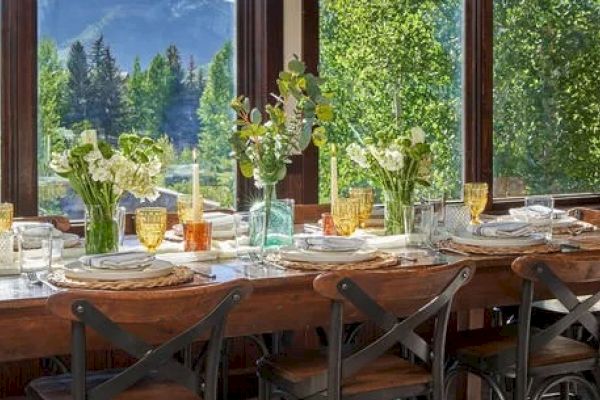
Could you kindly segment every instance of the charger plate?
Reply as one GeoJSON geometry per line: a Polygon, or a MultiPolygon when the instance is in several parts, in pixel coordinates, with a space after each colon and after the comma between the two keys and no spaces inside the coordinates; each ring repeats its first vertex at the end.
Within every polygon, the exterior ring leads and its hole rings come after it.
{"type": "Polygon", "coordinates": [[[393,267],[399,264],[399,260],[397,256],[386,253],[378,252],[373,259],[363,262],[341,263],[319,263],[292,261],[282,259],[279,255],[275,254],[267,256],[267,261],[285,268],[298,270],[317,271],[359,270],[370,270],[383,269],[393,267]]]}
{"type": "Polygon", "coordinates": [[[179,266],[173,268],[171,274],[155,278],[136,280],[105,281],[81,280],[73,279],[66,277],[63,270],[58,270],[48,274],[47,279],[49,283],[58,287],[84,289],[97,290],[115,290],[113,291],[144,289],[162,287],[175,286],[192,281],[194,277],[194,273],[190,268],[179,266]]]}
{"type": "Polygon", "coordinates": [[[560,246],[558,245],[544,243],[535,245],[516,247],[517,246],[501,247],[495,246],[491,247],[481,246],[476,246],[458,243],[452,240],[447,240],[439,243],[439,248],[446,248],[452,250],[456,250],[463,253],[467,253],[477,255],[487,255],[491,256],[504,255],[542,254],[554,253],[560,251],[560,246]]]}
{"type": "Polygon", "coordinates": [[[517,248],[529,246],[540,245],[545,244],[545,237],[541,234],[533,234],[521,237],[489,237],[474,235],[463,230],[459,235],[455,235],[451,236],[451,240],[456,243],[461,245],[485,247],[490,248],[494,247],[503,248],[515,247],[517,248]]]}

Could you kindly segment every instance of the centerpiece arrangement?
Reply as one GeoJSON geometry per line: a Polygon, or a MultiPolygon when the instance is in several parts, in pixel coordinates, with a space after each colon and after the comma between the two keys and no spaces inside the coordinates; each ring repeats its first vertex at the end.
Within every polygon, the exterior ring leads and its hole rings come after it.
{"type": "Polygon", "coordinates": [[[405,128],[400,116],[399,100],[396,95],[394,102],[395,124],[365,137],[355,130],[357,142],[349,144],[346,149],[349,158],[361,168],[365,170],[373,181],[383,189],[385,208],[385,231],[387,235],[405,234],[403,206],[410,206],[414,203],[415,191],[418,186],[429,186],[429,182],[431,162],[431,150],[429,144],[425,142],[425,132],[419,127],[405,128]]]}
{"type": "Polygon", "coordinates": [[[141,137],[135,134],[122,134],[118,140],[118,148],[113,148],[109,143],[97,139],[96,131],[88,130],[82,132],[77,142],[68,150],[53,153],[50,167],[60,176],[68,179],[73,189],[82,199],[86,208],[85,245],[87,254],[109,253],[118,251],[118,228],[115,215],[119,201],[126,191],[143,200],[155,200],[159,195],[157,188],[159,176],[165,164],[165,148],[168,144],[165,139],[154,140],[148,137],[141,137]]]}
{"type": "Polygon", "coordinates": [[[275,103],[266,105],[263,113],[256,108],[251,108],[249,99],[243,96],[238,97],[232,101],[231,105],[237,116],[236,125],[230,137],[230,142],[242,174],[246,177],[253,177],[257,187],[262,189],[264,201],[259,207],[264,207],[264,216],[260,235],[253,235],[261,238],[259,245],[263,250],[266,246],[280,244],[276,235],[270,235],[270,229],[275,227],[272,209],[273,202],[276,197],[276,184],[284,178],[293,155],[301,154],[311,142],[320,147],[326,142],[325,129],[322,124],[333,119],[333,110],[330,99],[321,90],[322,80],[307,71],[304,63],[296,57],[289,62],[287,70],[280,73],[277,81],[279,94],[272,94],[275,103]]]}

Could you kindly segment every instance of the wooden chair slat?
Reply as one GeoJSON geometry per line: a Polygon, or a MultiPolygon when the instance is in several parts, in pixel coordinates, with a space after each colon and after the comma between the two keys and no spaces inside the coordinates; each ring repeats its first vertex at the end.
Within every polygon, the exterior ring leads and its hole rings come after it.
{"type": "Polygon", "coordinates": [[[158,289],[134,291],[108,291],[70,290],[57,293],[49,297],[47,305],[51,312],[61,318],[73,321],[77,320],[72,311],[72,305],[75,300],[87,300],[114,322],[121,323],[152,323],[173,320],[185,315],[191,318],[200,319],[208,311],[215,307],[222,298],[235,287],[239,287],[243,296],[247,296],[252,290],[251,284],[245,280],[235,280],[226,283],[192,286],[181,288],[158,289]]]}

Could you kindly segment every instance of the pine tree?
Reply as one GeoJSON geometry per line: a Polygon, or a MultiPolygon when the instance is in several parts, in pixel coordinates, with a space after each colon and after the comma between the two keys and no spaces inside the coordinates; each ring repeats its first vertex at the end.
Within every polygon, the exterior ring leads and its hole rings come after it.
{"type": "Polygon", "coordinates": [[[75,123],[83,121],[87,118],[88,98],[90,90],[89,70],[86,51],[80,41],[76,41],[71,47],[67,63],[69,74],[67,88],[67,105],[68,109],[65,118],[65,123],[69,126],[75,123]]]}
{"type": "Polygon", "coordinates": [[[183,88],[183,84],[184,74],[183,69],[181,63],[181,59],[180,55],[179,50],[176,45],[172,44],[167,48],[166,53],[166,58],[171,72],[172,82],[172,93],[179,93],[183,88]]]}
{"type": "Polygon", "coordinates": [[[149,98],[147,85],[146,74],[142,69],[139,57],[135,57],[133,69],[127,80],[126,87],[126,96],[125,94],[128,115],[127,116],[127,131],[133,131],[145,132],[152,129],[151,120],[152,111],[149,107],[149,98]]]}
{"type": "Polygon", "coordinates": [[[216,172],[223,172],[230,169],[231,164],[226,161],[229,160],[230,146],[228,142],[228,137],[232,122],[232,113],[230,107],[230,102],[234,95],[232,61],[232,47],[231,42],[227,42],[216,54],[209,65],[205,88],[202,95],[197,113],[201,124],[199,139],[202,157],[206,166],[216,172]]]}
{"type": "Polygon", "coordinates": [[[158,53],[152,60],[147,72],[148,98],[148,102],[151,113],[151,117],[150,132],[152,136],[157,137],[162,134],[162,129],[164,125],[166,111],[171,98],[173,78],[171,74],[171,70],[167,58],[158,53]]]}
{"type": "Polygon", "coordinates": [[[110,46],[104,46],[102,36],[94,43],[92,52],[93,62],[93,67],[91,75],[91,83],[92,92],[90,96],[92,100],[93,110],[90,111],[90,116],[94,126],[104,138],[116,143],[117,137],[120,133],[122,126],[123,109],[122,92],[123,81],[115,60],[111,53],[110,46]]]}

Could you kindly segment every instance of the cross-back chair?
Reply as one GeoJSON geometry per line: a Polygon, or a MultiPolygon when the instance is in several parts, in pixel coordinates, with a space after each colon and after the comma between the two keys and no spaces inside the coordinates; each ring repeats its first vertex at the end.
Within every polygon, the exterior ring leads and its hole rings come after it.
{"type": "Polygon", "coordinates": [[[583,254],[555,255],[521,257],[513,262],[512,271],[522,278],[521,301],[519,312],[519,321],[515,329],[500,328],[494,332],[485,329],[462,334],[463,345],[456,344],[459,363],[469,371],[481,376],[491,385],[496,396],[501,399],[509,398],[509,394],[501,386],[496,378],[515,379],[513,398],[519,400],[541,400],[550,389],[558,388],[563,399],[571,398],[571,388],[576,386],[586,392],[593,399],[600,400],[599,390],[600,376],[600,352],[598,346],[600,335],[600,323],[591,311],[600,301],[600,256],[591,256],[583,254]],[[543,329],[532,327],[532,310],[537,290],[546,290],[569,311],[543,329]],[[584,343],[562,335],[575,324],[581,324],[595,339],[595,343],[584,343]],[[581,302],[574,292],[575,288],[591,296],[581,302]]]}
{"type": "Polygon", "coordinates": [[[32,399],[51,400],[72,399],[76,400],[135,399],[195,399],[216,400],[218,371],[225,326],[229,312],[252,292],[252,287],[247,280],[239,280],[226,283],[178,288],[135,291],[98,291],[68,290],[54,294],[48,299],[47,307],[56,316],[71,322],[71,374],[41,378],[31,382],[27,388],[27,396],[32,399]],[[122,371],[87,373],[86,368],[86,328],[91,329],[109,342],[137,359],[135,363],[122,371]],[[163,326],[180,325],[192,321],[191,325],[158,346],[154,346],[131,332],[131,327],[142,327],[151,333],[159,322],[163,326]],[[175,354],[188,348],[193,342],[205,338],[209,338],[204,370],[188,361],[180,362],[175,358],[175,354]]]}
{"type": "Polygon", "coordinates": [[[337,400],[342,399],[381,400],[432,394],[434,399],[442,399],[443,394],[445,337],[453,296],[473,275],[474,269],[470,264],[461,263],[456,265],[409,270],[334,272],[322,274],[315,279],[313,285],[316,292],[331,301],[327,357],[322,356],[316,352],[305,352],[301,355],[275,356],[263,358],[259,361],[260,399],[268,398],[272,388],[290,399],[322,399],[337,400]],[[366,317],[376,323],[384,333],[368,345],[350,354],[344,354],[342,343],[344,315],[354,319],[366,317]],[[424,323],[435,319],[435,333],[432,341],[424,339],[415,330],[424,323]],[[412,361],[387,353],[399,343],[407,348],[421,361],[412,361]]]}

